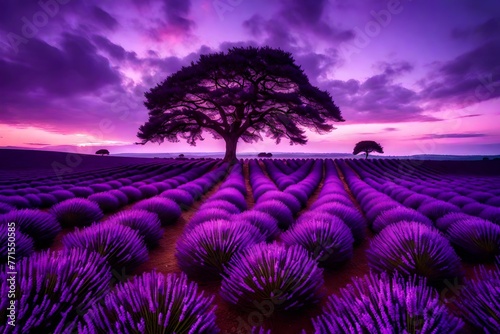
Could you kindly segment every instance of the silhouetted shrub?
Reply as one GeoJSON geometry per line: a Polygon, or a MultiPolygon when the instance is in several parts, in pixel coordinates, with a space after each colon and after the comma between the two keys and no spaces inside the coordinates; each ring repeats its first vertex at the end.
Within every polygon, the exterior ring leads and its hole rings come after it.
{"type": "MultiPolygon", "coordinates": [[[[108,291],[111,278],[111,272],[104,258],[95,253],[80,249],[61,252],[40,252],[20,261],[17,266],[16,292],[17,310],[15,327],[7,325],[6,321],[0,322],[0,332],[5,333],[55,333],[72,332],[78,318],[83,313],[108,291]]],[[[8,298],[0,298],[0,314],[5,320],[8,298]]],[[[1,271],[0,291],[7,293],[6,272],[1,271]]]]}
{"type": "Polygon", "coordinates": [[[87,226],[103,218],[103,214],[97,203],[85,199],[75,198],[64,201],[53,206],[50,211],[56,218],[62,227],[78,227],[87,226]]]}
{"type": "Polygon", "coordinates": [[[213,297],[205,297],[204,293],[199,291],[196,283],[188,281],[185,275],[172,274],[166,275],[155,272],[135,276],[132,280],[119,285],[104,299],[104,303],[94,305],[84,317],[84,321],[79,326],[79,332],[86,333],[208,333],[217,333],[218,329],[215,322],[215,307],[213,307],[213,297]]]}
{"type": "Polygon", "coordinates": [[[232,260],[224,275],[220,292],[222,297],[230,303],[245,309],[252,309],[265,303],[274,305],[277,310],[295,310],[318,301],[320,296],[319,291],[323,283],[323,270],[318,267],[316,262],[310,256],[306,250],[300,246],[285,247],[274,243],[272,244],[258,244],[244,251],[232,260]]]}
{"type": "Polygon", "coordinates": [[[149,248],[153,248],[157,245],[163,234],[163,231],[161,227],[161,222],[156,214],[145,210],[136,210],[133,209],[120,212],[111,217],[108,223],[120,224],[131,228],[139,233],[144,239],[144,241],[149,248]]]}
{"type": "Polygon", "coordinates": [[[312,321],[316,333],[432,333],[456,333],[464,326],[460,318],[454,316],[440,300],[439,295],[436,291],[426,285],[425,279],[412,278],[408,281],[397,276],[391,277],[384,273],[377,275],[371,273],[361,278],[355,278],[352,283],[340,291],[340,296],[333,295],[329,297],[323,314],[312,321]]]}
{"type": "Polygon", "coordinates": [[[11,222],[15,222],[15,228],[24,234],[30,236],[33,240],[36,247],[39,248],[50,246],[57,235],[62,230],[54,215],[38,210],[29,209],[13,210],[0,217],[0,226],[6,226],[11,222]]]}
{"type": "Polygon", "coordinates": [[[372,241],[370,247],[367,251],[367,256],[370,267],[378,272],[386,271],[390,273],[397,272],[407,277],[415,274],[427,278],[430,283],[440,283],[446,279],[451,279],[462,276],[460,260],[451,246],[449,242],[438,230],[420,223],[408,222],[402,222],[386,226],[372,241]]]}
{"type": "Polygon", "coordinates": [[[304,221],[296,224],[280,236],[286,246],[299,245],[305,248],[318,263],[321,266],[332,268],[340,265],[352,258],[353,254],[353,247],[354,239],[350,229],[338,218],[332,217],[329,219],[316,219],[304,221]]]}
{"type": "Polygon", "coordinates": [[[137,203],[132,207],[135,209],[142,209],[151,212],[156,213],[162,224],[163,225],[168,225],[175,224],[181,215],[181,209],[177,203],[170,199],[158,197],[154,197],[152,198],[143,200],[137,203]]]}
{"type": "Polygon", "coordinates": [[[264,238],[258,229],[253,225],[246,223],[237,223],[221,220],[212,220],[201,224],[188,231],[178,240],[175,254],[180,268],[191,277],[213,279],[220,279],[220,275],[227,264],[235,254],[248,247],[264,240],[264,238]]]}
{"type": "Polygon", "coordinates": [[[127,226],[118,224],[100,223],[80,230],[78,229],[64,236],[62,242],[67,249],[76,248],[97,252],[106,259],[111,268],[121,272],[123,271],[130,272],[148,259],[148,252],[142,236],[140,236],[138,232],[127,226]]]}

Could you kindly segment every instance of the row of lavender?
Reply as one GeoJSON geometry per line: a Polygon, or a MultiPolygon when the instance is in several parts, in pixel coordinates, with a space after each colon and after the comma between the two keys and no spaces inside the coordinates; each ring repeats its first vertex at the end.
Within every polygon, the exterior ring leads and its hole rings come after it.
{"type": "MultiPolygon", "coordinates": [[[[183,208],[187,208],[209,188],[213,185],[213,179],[199,176],[212,174],[204,174],[213,165],[211,163],[198,166],[191,163],[186,172],[179,168],[174,168],[169,174],[162,172],[158,175],[142,178],[142,182],[131,183],[112,190],[106,190],[113,181],[106,183],[98,180],[93,189],[104,191],[90,195],[87,199],[83,198],[86,193],[82,191],[78,193],[81,197],[65,199],[51,207],[48,212],[37,209],[13,209],[0,215],[0,226],[5,226],[10,222],[16,222],[16,250],[18,259],[33,253],[37,249],[42,249],[50,246],[58,233],[64,228],[80,227],[87,226],[102,219],[106,213],[111,213],[138,202],[135,207],[139,208],[153,206],[162,206],[166,207],[166,214],[159,216],[164,223],[170,219],[168,212],[179,205],[183,208]],[[167,180],[160,181],[157,176],[162,178],[170,176],[167,180]],[[148,185],[144,182],[153,182],[148,185]]],[[[0,263],[6,262],[7,246],[7,234],[1,234],[0,239],[0,263]]]]}
{"type": "Polygon", "coordinates": [[[171,162],[163,165],[151,164],[134,167],[123,167],[127,170],[119,172],[114,169],[102,171],[97,171],[88,175],[69,175],[64,182],[48,179],[41,183],[34,181],[18,184],[14,187],[5,186],[0,191],[0,213],[4,213],[14,209],[31,208],[48,208],[64,200],[72,198],[92,198],[97,202],[103,201],[103,194],[123,198],[117,190],[129,196],[144,197],[149,197],[186,182],[191,174],[201,175],[214,166],[215,162],[189,163],[179,163],[171,162]]]}
{"type": "MultiPolygon", "coordinates": [[[[340,180],[334,162],[329,160],[307,162],[285,167],[275,163],[276,171],[269,163],[265,163],[270,180],[254,160],[250,162],[250,179],[256,205],[250,209],[245,201],[246,189],[240,165],[236,165],[217,193],[204,204],[189,223],[184,237],[180,239],[176,255],[183,270],[194,278],[222,278],[221,293],[225,300],[246,309],[253,309],[264,306],[276,310],[295,310],[318,301],[323,280],[321,266],[335,267],[352,257],[352,246],[363,239],[366,223],[363,216],[355,209],[340,180]],[[310,210],[294,219],[304,206],[321,180],[324,166],[324,185],[310,210]],[[288,185],[287,177],[293,179],[294,183],[288,185]],[[263,245],[263,240],[274,241],[263,245]]],[[[415,268],[407,267],[384,269],[376,268],[376,259],[369,262],[379,274],[372,274],[356,281],[342,292],[340,297],[331,296],[324,315],[313,321],[317,332],[353,332],[393,330],[398,332],[412,329],[441,332],[455,332],[464,324],[443,306],[435,290],[428,286],[425,279],[414,278],[415,268]],[[399,272],[397,277],[387,276],[384,271],[399,272]],[[358,317],[359,313],[373,316],[358,317]]],[[[185,276],[153,274],[144,275],[117,287],[115,291],[106,295],[104,304],[89,311],[79,326],[80,332],[153,332],[158,329],[168,328],[174,332],[217,332],[211,299],[203,297],[192,282],[188,285],[185,276]],[[180,300],[185,302],[185,309],[180,309],[180,300]],[[118,305],[126,305],[118,311],[118,305]]],[[[468,312],[469,320],[485,328],[495,328],[495,319],[489,319],[490,323],[484,323],[486,308],[480,307],[486,291],[499,281],[498,271],[483,271],[482,275],[489,278],[468,284],[458,303],[466,302],[476,308],[475,312],[468,312]]],[[[446,247],[434,249],[435,244],[425,240],[440,241],[429,231],[416,228],[409,222],[409,237],[406,227],[393,231],[402,236],[403,249],[412,247],[411,242],[420,242],[432,248],[430,261],[419,265],[424,269],[437,259],[444,262],[455,260],[452,249],[446,247]],[[443,261],[442,254],[449,254],[443,261]]],[[[377,201],[376,191],[357,177],[346,165],[340,164],[350,184],[368,197],[359,203],[367,214],[377,201]]],[[[498,310],[498,304],[490,296],[488,307],[498,310]]],[[[433,282],[434,277],[423,271],[420,275],[433,282]]],[[[447,273],[440,268],[430,267],[430,272],[447,273]]],[[[401,255],[381,252],[387,258],[401,255]]],[[[378,247],[372,245],[370,252],[376,253],[378,247]]],[[[374,210],[371,214],[377,217],[381,211],[374,210]]],[[[404,264],[412,258],[398,261],[404,264]]]]}
{"type": "MultiPolygon", "coordinates": [[[[109,328],[103,327],[102,319],[125,318],[127,314],[119,314],[120,309],[115,306],[126,304],[131,307],[134,302],[126,285],[119,285],[110,293],[113,273],[129,274],[139,265],[148,260],[148,250],[154,248],[163,233],[162,225],[174,224],[181,215],[181,208],[187,209],[186,203],[191,203],[221,180],[227,173],[227,164],[223,164],[201,177],[182,185],[178,190],[187,192],[191,196],[189,201],[183,196],[184,202],[157,196],[137,202],[128,210],[120,212],[106,220],[74,231],[64,236],[62,240],[65,250],[58,252],[38,252],[18,263],[16,298],[18,308],[16,318],[18,326],[12,327],[1,323],[0,332],[7,333],[43,332],[68,333],[77,330],[82,333],[113,332],[122,333],[135,332],[149,332],[138,322],[133,322],[134,328],[126,329],[117,327],[109,328]]],[[[167,278],[153,273],[137,279],[143,284],[149,281],[150,288],[159,293],[166,292],[165,298],[176,296],[181,300],[187,301],[191,297],[191,307],[198,311],[204,310],[197,305],[196,286],[187,282],[185,277],[167,278]]],[[[0,287],[2,298],[0,305],[0,317],[7,318],[9,300],[5,298],[8,290],[7,271],[6,265],[1,272],[2,280],[0,287]]],[[[208,326],[206,321],[195,324],[199,319],[197,315],[186,319],[185,328],[192,328],[208,326]]],[[[175,323],[169,328],[169,315],[162,308],[157,315],[163,314],[167,332],[177,332],[175,323]]],[[[170,315],[174,320],[184,316],[180,313],[170,315]]],[[[157,307],[168,307],[163,302],[157,307]]],[[[68,216],[75,213],[67,211],[68,216]]],[[[94,207],[97,213],[98,207],[94,207]]]]}

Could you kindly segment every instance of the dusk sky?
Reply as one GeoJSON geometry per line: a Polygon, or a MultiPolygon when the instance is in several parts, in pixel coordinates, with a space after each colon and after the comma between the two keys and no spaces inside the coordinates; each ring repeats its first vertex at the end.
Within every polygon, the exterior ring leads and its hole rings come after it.
{"type": "Polygon", "coordinates": [[[137,129],[148,119],[143,93],[203,54],[246,45],[279,47],[292,53],[313,84],[330,92],[346,121],[336,125],[336,129],[325,135],[310,133],[307,146],[290,146],[285,139],[278,147],[270,138],[252,145],[239,142],[238,152],[282,151],[307,152],[351,152],[356,142],[362,140],[380,141],[387,155],[435,154],[500,154],[500,2],[496,0],[331,0],[121,0],[1,0],[0,19],[0,146],[56,149],[68,145],[81,153],[106,146],[112,153],[129,152],[211,152],[224,150],[225,142],[212,140],[209,135],[194,148],[183,142],[135,146],[137,129]]]}

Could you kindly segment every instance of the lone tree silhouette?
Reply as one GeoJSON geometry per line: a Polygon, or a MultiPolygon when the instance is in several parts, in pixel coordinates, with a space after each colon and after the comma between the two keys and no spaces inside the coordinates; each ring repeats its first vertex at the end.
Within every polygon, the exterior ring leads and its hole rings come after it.
{"type": "Polygon", "coordinates": [[[380,144],[374,141],[359,141],[355,146],[353,153],[355,155],[359,154],[361,152],[365,152],[365,160],[366,158],[367,160],[369,153],[373,152],[384,153],[383,148],[380,144]]]}
{"type": "Polygon", "coordinates": [[[332,123],[343,121],[340,110],[334,103],[329,93],[311,85],[303,70],[295,63],[291,54],[278,49],[250,47],[246,48],[232,48],[226,53],[215,53],[201,56],[199,60],[171,75],[163,82],[145,93],[146,100],[145,105],[149,111],[149,120],[139,128],[138,138],[142,140],[139,144],[150,142],[161,143],[165,141],[178,142],[180,137],[194,146],[198,140],[204,140],[202,135],[205,130],[216,139],[224,139],[226,146],[225,161],[235,161],[237,144],[240,137],[244,142],[251,143],[262,139],[262,133],[279,143],[284,137],[292,144],[306,144],[307,140],[303,127],[319,133],[325,133],[334,129],[332,123]]]}
{"type": "Polygon", "coordinates": [[[110,154],[108,150],[106,149],[101,149],[95,152],[97,153],[94,154],[100,154],[101,156],[108,155],[110,154]]]}

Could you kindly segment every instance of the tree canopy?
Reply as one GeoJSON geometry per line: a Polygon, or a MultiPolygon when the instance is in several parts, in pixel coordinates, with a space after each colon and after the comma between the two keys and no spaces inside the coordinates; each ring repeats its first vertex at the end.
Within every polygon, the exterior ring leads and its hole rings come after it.
{"type": "Polygon", "coordinates": [[[203,133],[207,132],[217,139],[224,139],[226,143],[226,153],[225,160],[234,160],[236,156],[236,146],[240,137],[244,142],[251,143],[262,139],[264,134],[279,143],[284,137],[292,144],[303,144],[307,143],[304,127],[321,134],[334,130],[333,123],[343,121],[340,110],[334,103],[329,93],[311,85],[303,71],[295,62],[291,54],[280,49],[247,47],[230,49],[227,53],[220,52],[201,56],[199,60],[171,75],[164,81],[145,93],[146,100],[145,105],[149,111],[149,120],[139,128],[138,137],[143,145],[148,142],[161,143],[165,141],[176,142],[184,138],[190,145],[196,145],[197,140],[204,140],[203,133]]]}
{"type": "Polygon", "coordinates": [[[362,152],[366,153],[365,154],[365,159],[367,159],[369,154],[370,153],[375,152],[383,154],[384,153],[383,148],[380,144],[374,141],[359,141],[355,146],[354,151],[353,149],[353,154],[356,155],[362,152]]]}
{"type": "Polygon", "coordinates": [[[94,154],[98,154],[102,156],[104,155],[108,155],[111,153],[106,149],[101,149],[95,152],[97,153],[94,154]]]}

